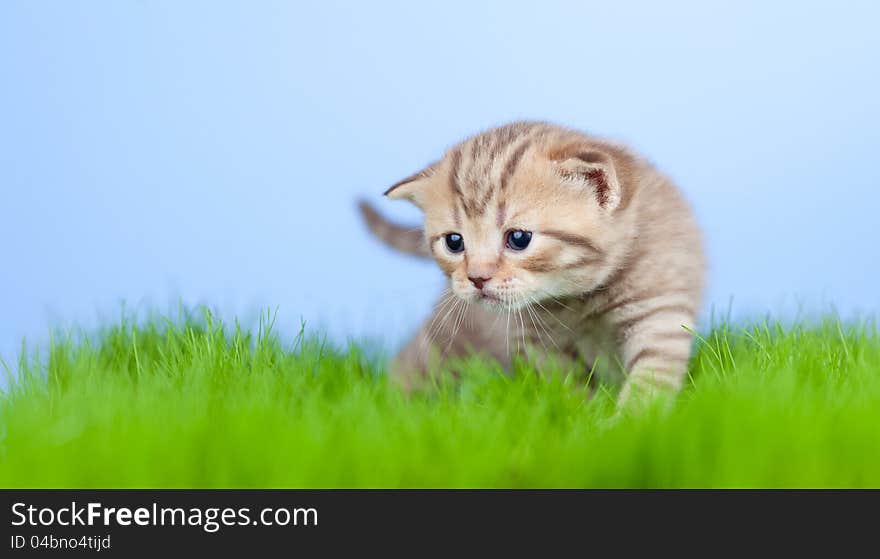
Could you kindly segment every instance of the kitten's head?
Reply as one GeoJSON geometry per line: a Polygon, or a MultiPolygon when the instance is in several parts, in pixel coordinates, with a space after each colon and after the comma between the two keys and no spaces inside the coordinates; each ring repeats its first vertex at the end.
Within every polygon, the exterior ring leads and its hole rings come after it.
{"type": "Polygon", "coordinates": [[[600,286],[614,266],[616,245],[619,236],[616,215],[625,203],[626,194],[621,186],[622,171],[616,148],[598,142],[576,132],[542,123],[516,123],[484,132],[450,149],[444,158],[391,187],[386,193],[389,198],[409,200],[425,212],[424,230],[431,253],[450,280],[453,291],[464,300],[477,301],[497,310],[517,308],[539,301],[580,295],[600,286]]]}

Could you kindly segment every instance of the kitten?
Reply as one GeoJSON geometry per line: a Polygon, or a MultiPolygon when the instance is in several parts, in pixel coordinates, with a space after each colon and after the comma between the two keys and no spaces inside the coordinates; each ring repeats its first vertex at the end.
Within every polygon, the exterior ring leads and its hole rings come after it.
{"type": "Polygon", "coordinates": [[[392,199],[407,199],[424,211],[424,230],[390,224],[365,202],[360,207],[370,229],[386,243],[406,253],[434,257],[451,284],[431,317],[391,364],[392,377],[408,389],[421,385],[437,360],[474,351],[485,352],[509,366],[512,352],[528,353],[539,360],[549,352],[577,360],[585,372],[593,369],[606,380],[622,382],[621,402],[658,392],[677,393],[684,381],[703,290],[705,263],[700,233],[691,209],[675,186],[647,162],[622,146],[544,122],[516,122],[480,133],[451,148],[442,159],[390,187],[384,194],[392,199]]]}

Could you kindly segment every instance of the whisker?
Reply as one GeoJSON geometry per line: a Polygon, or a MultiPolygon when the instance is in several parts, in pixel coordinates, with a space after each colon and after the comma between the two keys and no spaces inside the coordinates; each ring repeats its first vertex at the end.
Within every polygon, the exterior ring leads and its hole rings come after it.
{"type": "Polygon", "coordinates": [[[462,300],[456,307],[456,309],[451,318],[451,327],[443,352],[444,356],[448,355],[455,340],[455,337],[459,327],[459,323],[463,314],[466,309],[466,303],[462,300]]]}
{"type": "Polygon", "coordinates": [[[444,353],[448,354],[449,351],[461,326],[462,323],[467,315],[467,311],[469,306],[469,301],[459,308],[461,309],[457,315],[453,325],[453,330],[450,336],[445,349],[444,353]]]}
{"type": "Polygon", "coordinates": [[[437,337],[448,321],[450,316],[459,307],[461,300],[454,296],[449,299],[453,302],[447,309],[440,322],[435,325],[435,322],[439,314],[435,316],[428,328],[428,334],[425,346],[422,350],[423,352],[421,356],[423,359],[427,358],[431,347],[435,342],[437,337]]]}
{"type": "MultiPolygon", "coordinates": [[[[523,354],[526,350],[525,327],[522,315],[521,306],[517,310],[517,314],[519,319],[520,325],[520,336],[522,339],[522,347],[518,351],[523,354]]],[[[519,345],[519,338],[518,343],[519,345]]]]}
{"type": "MultiPolygon", "coordinates": [[[[562,307],[571,312],[577,313],[578,311],[570,307],[564,303],[557,297],[553,295],[549,292],[544,290],[540,290],[542,295],[550,299],[555,303],[562,307]]],[[[537,300],[534,301],[537,303],[537,300]]]]}
{"type": "MultiPolygon", "coordinates": [[[[547,351],[546,344],[543,344],[543,335],[545,334],[556,349],[557,351],[561,351],[553,336],[544,323],[543,320],[535,309],[534,309],[531,304],[526,307],[528,310],[537,329],[543,330],[543,334],[538,332],[539,339],[547,351]]],[[[537,303],[537,301],[530,297],[530,303],[537,303]]]]}
{"type": "Polygon", "coordinates": [[[535,334],[538,340],[541,344],[544,349],[545,353],[549,351],[546,344],[543,339],[543,336],[537,323],[535,319],[535,313],[530,304],[525,307],[531,322],[535,329],[535,334]]]}
{"type": "Polygon", "coordinates": [[[455,298],[444,294],[440,301],[435,305],[434,312],[434,316],[431,323],[433,323],[436,319],[450,304],[454,302],[455,298]]]}
{"type": "Polygon", "coordinates": [[[538,320],[539,324],[548,338],[549,338],[551,342],[558,352],[562,352],[562,348],[557,344],[553,334],[549,328],[539,316],[536,310],[535,315],[538,320]]]}
{"type": "Polygon", "coordinates": [[[496,328],[502,314],[501,312],[495,312],[495,318],[491,327],[491,330],[494,332],[496,328]]]}
{"type": "Polygon", "coordinates": [[[511,310],[509,305],[507,308],[507,318],[505,334],[506,346],[506,351],[509,359],[511,355],[510,348],[510,318],[511,310]]]}
{"type": "Polygon", "coordinates": [[[567,325],[554,313],[550,311],[539,302],[538,301],[534,301],[537,305],[553,318],[570,333],[575,334],[575,332],[567,325]]]}
{"type": "Polygon", "coordinates": [[[444,293],[440,301],[435,307],[434,315],[428,327],[428,333],[430,334],[438,320],[444,312],[444,310],[448,310],[449,306],[454,304],[456,298],[448,296],[448,293],[444,293]]]}

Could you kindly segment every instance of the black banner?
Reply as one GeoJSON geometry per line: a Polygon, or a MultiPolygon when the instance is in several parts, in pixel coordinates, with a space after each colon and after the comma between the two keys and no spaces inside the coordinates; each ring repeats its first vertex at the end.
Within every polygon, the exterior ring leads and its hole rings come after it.
{"type": "Polygon", "coordinates": [[[873,509],[879,494],[871,492],[745,491],[602,491],[326,490],[2,490],[0,496],[4,512],[0,556],[9,557],[39,554],[95,553],[125,557],[185,552],[234,554],[315,552],[322,555],[352,551],[377,553],[395,550],[419,555],[428,551],[462,552],[483,549],[496,553],[506,550],[548,553],[552,550],[581,549],[584,555],[612,544],[623,549],[681,547],[711,538],[717,545],[732,546],[746,541],[785,542],[786,549],[833,534],[838,547],[874,533],[873,509]]]}

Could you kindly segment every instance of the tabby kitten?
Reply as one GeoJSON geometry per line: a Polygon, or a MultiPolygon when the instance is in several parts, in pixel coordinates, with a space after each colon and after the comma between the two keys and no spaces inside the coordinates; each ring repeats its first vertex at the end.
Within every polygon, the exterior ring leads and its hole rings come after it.
{"type": "Polygon", "coordinates": [[[658,392],[675,393],[683,383],[691,350],[693,328],[701,305],[705,265],[699,229],[691,210],[676,187],[645,160],[621,146],[573,130],[541,122],[516,122],[480,133],[449,149],[443,158],[386,190],[388,198],[409,200],[424,211],[424,230],[390,224],[365,202],[360,206],[369,227],[383,241],[404,252],[435,258],[451,284],[432,316],[391,364],[391,375],[408,389],[419,385],[442,359],[474,351],[488,353],[507,365],[515,351],[542,358],[548,352],[569,357],[608,380],[622,382],[621,401],[658,392]]]}

